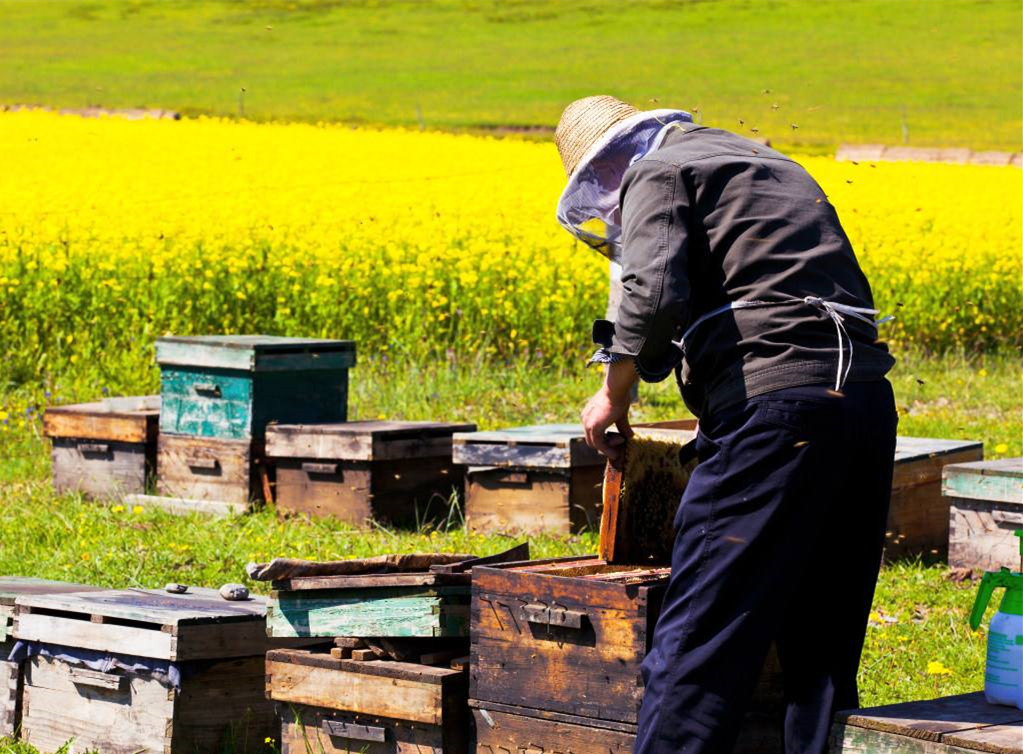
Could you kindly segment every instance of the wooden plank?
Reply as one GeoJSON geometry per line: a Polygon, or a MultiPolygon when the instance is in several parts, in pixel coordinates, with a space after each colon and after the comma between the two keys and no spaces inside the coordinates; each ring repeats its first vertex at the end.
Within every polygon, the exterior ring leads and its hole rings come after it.
{"type": "Polygon", "coordinates": [[[161,364],[247,370],[298,369],[328,369],[349,368],[355,364],[355,345],[352,341],[288,338],[269,336],[207,336],[185,337],[170,336],[156,339],[156,361],[161,364]]]}
{"type": "Polygon", "coordinates": [[[261,494],[254,468],[259,459],[259,450],[254,451],[247,440],[227,440],[201,437],[161,434],[158,443],[158,491],[162,496],[184,499],[246,504],[253,500],[261,500],[261,494]]]}
{"type": "Polygon", "coordinates": [[[949,497],[1010,503],[1023,506],[1023,458],[1017,458],[949,465],[943,468],[943,494],[949,497]]]}
{"type": "MultiPolygon", "coordinates": [[[[350,576],[322,576],[300,577],[273,582],[274,589],[278,591],[297,591],[351,589],[364,589],[463,585],[467,587],[471,582],[471,573],[432,572],[370,574],[350,576]]],[[[447,590],[443,594],[460,594],[469,595],[469,589],[462,590],[447,590]]]]}
{"type": "MultiPolygon", "coordinates": [[[[335,592],[278,592],[268,605],[267,632],[273,637],[348,636],[377,637],[396,637],[463,636],[467,631],[465,608],[466,596],[446,596],[425,588],[418,594],[402,589],[381,589],[368,591],[346,590],[335,592]]],[[[461,587],[446,588],[463,590],[461,587]]]]}
{"type": "Polygon", "coordinates": [[[160,433],[242,440],[253,436],[254,381],[251,375],[224,370],[176,367],[163,369],[161,373],[161,385],[162,405],[160,417],[160,433]]]}
{"type": "MultiPolygon", "coordinates": [[[[5,576],[0,578],[0,616],[6,615],[13,618],[13,609],[8,612],[4,612],[4,607],[13,608],[18,597],[33,595],[42,595],[58,593],[72,593],[94,591],[100,591],[104,588],[89,585],[29,577],[5,576]]],[[[0,627],[4,623],[0,619],[0,627]]],[[[0,635],[0,641],[5,640],[0,635]]]]}
{"type": "Polygon", "coordinates": [[[51,462],[53,487],[57,493],[80,492],[95,498],[108,499],[119,499],[127,495],[145,492],[155,470],[155,448],[142,443],[135,443],[56,437],[52,439],[51,462]]]}
{"type": "Polygon", "coordinates": [[[969,731],[956,732],[947,734],[943,737],[943,742],[951,746],[956,746],[973,751],[988,752],[994,754],[1021,754],[1023,750],[1023,722],[1017,722],[1008,724],[987,726],[969,731]]]}
{"type": "Polygon", "coordinates": [[[531,468],[536,469],[567,468],[583,465],[603,465],[604,459],[599,453],[585,445],[581,425],[553,424],[518,427],[498,431],[467,433],[456,433],[453,438],[453,459],[455,463],[470,466],[493,466],[531,468]]]}
{"type": "Polygon", "coordinates": [[[416,457],[451,456],[451,437],[454,432],[475,432],[475,424],[429,422],[361,421],[356,422],[297,425],[278,424],[267,427],[267,454],[272,457],[293,458],[312,458],[336,460],[397,460],[416,457]]]}
{"type": "Polygon", "coordinates": [[[43,419],[44,434],[50,437],[81,438],[129,443],[144,443],[155,440],[160,408],[159,396],[137,396],[87,403],[47,407],[43,419]]]}
{"type": "Polygon", "coordinates": [[[87,592],[38,594],[21,596],[16,601],[20,618],[30,608],[81,614],[84,618],[93,615],[163,626],[171,626],[188,623],[213,623],[231,620],[260,622],[266,615],[266,598],[256,595],[242,601],[227,601],[222,598],[217,590],[191,586],[185,594],[173,594],[157,589],[98,590],[87,592]]]}
{"type": "Polygon", "coordinates": [[[971,750],[934,741],[916,738],[848,725],[836,724],[831,735],[829,751],[833,754],[971,754],[971,750]]]}
{"type": "Polygon", "coordinates": [[[538,719],[509,713],[486,707],[481,707],[473,710],[477,734],[476,754],[534,754],[538,752],[570,752],[574,754],[631,754],[635,741],[635,733],[610,730],[589,725],[574,724],[555,720],[538,719]]]}
{"type": "Polygon", "coordinates": [[[22,613],[17,616],[14,630],[16,637],[23,640],[59,644],[72,647],[166,659],[172,656],[172,634],[155,630],[119,625],[93,623],[88,621],[31,613],[22,613]]]}
{"type": "Polygon", "coordinates": [[[444,726],[414,724],[404,720],[364,715],[302,705],[287,705],[281,704],[282,725],[280,746],[282,754],[351,754],[355,752],[362,754],[468,754],[469,750],[468,722],[464,719],[446,721],[444,726]],[[378,739],[382,730],[383,742],[378,739]],[[338,735],[345,732],[349,735],[338,735]]]}
{"type": "Polygon", "coordinates": [[[442,685],[367,674],[359,672],[283,662],[268,658],[266,670],[270,695],[274,700],[356,712],[361,714],[395,718],[436,725],[443,722],[444,698],[442,685]]]}
{"type": "Polygon", "coordinates": [[[22,680],[21,664],[0,659],[0,738],[6,737],[11,738],[19,728],[20,720],[21,678],[22,680]]]}
{"type": "Polygon", "coordinates": [[[466,475],[465,510],[466,524],[470,531],[477,533],[533,534],[548,533],[567,535],[572,533],[571,497],[572,477],[569,470],[512,470],[488,468],[482,469],[470,468],[466,475]]]}
{"type": "Polygon", "coordinates": [[[196,513],[218,517],[227,517],[243,515],[253,511],[253,505],[249,503],[229,502],[213,500],[199,500],[158,495],[133,494],[124,496],[126,504],[157,508],[176,515],[191,515],[196,513]]]}
{"type": "Polygon", "coordinates": [[[987,571],[995,571],[1003,567],[1018,570],[1022,567],[1018,539],[1013,532],[1023,528],[1023,503],[1018,504],[970,499],[950,498],[949,552],[948,559],[949,565],[954,568],[975,568],[987,571]]]}
{"type": "Polygon", "coordinates": [[[848,726],[934,741],[942,740],[944,734],[975,729],[991,725],[1023,723],[1023,711],[1010,707],[988,704],[981,692],[837,713],[836,720],[848,726]]]}

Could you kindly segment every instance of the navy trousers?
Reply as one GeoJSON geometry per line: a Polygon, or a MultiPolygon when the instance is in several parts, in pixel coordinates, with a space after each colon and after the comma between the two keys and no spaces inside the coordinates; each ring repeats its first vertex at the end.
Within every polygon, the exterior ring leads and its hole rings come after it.
{"type": "Polygon", "coordinates": [[[840,395],[823,385],[778,390],[701,419],[696,448],[699,460],[677,513],[671,578],[643,671],[645,687],[635,754],[725,754],[732,750],[771,642],[776,642],[782,667],[786,710],[778,732],[787,754],[821,754],[827,750],[828,729],[835,710],[858,707],[856,675],[881,558],[890,495],[897,421],[892,388],[887,381],[847,384],[840,395]]]}

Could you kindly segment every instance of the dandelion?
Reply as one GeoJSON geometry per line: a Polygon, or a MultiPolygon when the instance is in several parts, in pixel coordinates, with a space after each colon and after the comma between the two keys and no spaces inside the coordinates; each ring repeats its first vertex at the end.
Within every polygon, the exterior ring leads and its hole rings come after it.
{"type": "Polygon", "coordinates": [[[997,443],[994,448],[994,452],[998,454],[1003,454],[1007,453],[1009,448],[1007,443],[997,443]]]}
{"type": "Polygon", "coordinates": [[[945,666],[941,661],[929,661],[927,665],[927,673],[930,675],[940,676],[941,675],[951,675],[953,671],[945,666]]]}
{"type": "Polygon", "coordinates": [[[132,513],[135,514],[139,514],[143,513],[144,509],[143,506],[139,505],[135,505],[132,509],[132,513]]]}
{"type": "Polygon", "coordinates": [[[110,509],[114,513],[121,513],[125,511],[126,510],[125,506],[121,505],[115,505],[110,509]]]}

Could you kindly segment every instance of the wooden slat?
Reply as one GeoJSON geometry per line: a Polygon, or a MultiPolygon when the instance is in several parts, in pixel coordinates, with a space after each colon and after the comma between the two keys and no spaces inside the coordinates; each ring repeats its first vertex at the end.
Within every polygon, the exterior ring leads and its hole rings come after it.
{"type": "Polygon", "coordinates": [[[896,466],[918,460],[969,451],[975,454],[983,449],[983,443],[979,441],[899,436],[896,443],[895,461],[896,466]]]}
{"type": "Polygon", "coordinates": [[[130,443],[144,443],[154,439],[160,411],[159,396],[139,396],[88,403],[48,407],[43,415],[44,432],[48,437],[82,438],[130,443]]]}
{"type": "Polygon", "coordinates": [[[144,493],[155,468],[155,448],[144,443],[132,443],[104,440],[99,443],[91,439],[86,440],[56,437],[52,441],[51,462],[53,487],[57,493],[80,492],[95,498],[108,499],[119,499],[129,494],[144,493]]]}
{"type": "Polygon", "coordinates": [[[945,466],[943,470],[943,494],[950,497],[1011,503],[1023,506],[1023,458],[1013,458],[945,466]]]}
{"type": "Polygon", "coordinates": [[[174,337],[157,338],[156,347],[156,359],[162,365],[175,365],[244,370],[295,370],[348,368],[355,364],[355,344],[351,341],[280,338],[269,336],[216,336],[174,337]]]}
{"type": "Polygon", "coordinates": [[[386,677],[357,672],[284,662],[268,659],[266,672],[269,680],[269,693],[274,700],[351,711],[366,715],[375,715],[437,725],[443,722],[444,698],[442,685],[386,677]]]}
{"type": "Polygon", "coordinates": [[[1020,754],[1023,750],[1023,722],[988,726],[978,729],[946,734],[943,738],[943,742],[951,746],[958,746],[964,749],[997,754],[1020,754]]]}
{"type": "Polygon", "coordinates": [[[172,656],[172,636],[168,633],[156,630],[119,625],[110,625],[40,614],[24,613],[18,615],[15,625],[15,634],[18,639],[59,644],[72,647],[166,659],[172,656]]]}
{"type": "MultiPolygon", "coordinates": [[[[421,572],[415,573],[390,573],[347,576],[322,576],[300,577],[273,582],[274,589],[280,591],[298,591],[352,589],[363,589],[438,586],[454,586],[463,585],[468,586],[471,582],[471,573],[421,572]]],[[[470,591],[466,589],[461,592],[453,592],[468,595],[470,591]]]]}
{"type": "MultiPolygon", "coordinates": [[[[58,593],[71,593],[95,591],[102,591],[101,587],[62,581],[16,576],[5,576],[0,578],[0,616],[7,615],[13,617],[13,609],[8,613],[4,612],[3,607],[7,606],[13,608],[18,597],[33,595],[42,595],[58,593]]],[[[4,625],[0,619],[0,626],[4,625]]]]}
{"type": "Polygon", "coordinates": [[[477,754],[532,754],[536,752],[571,752],[575,754],[632,754],[635,738],[635,733],[610,730],[589,725],[573,724],[555,720],[542,720],[484,707],[473,710],[477,734],[477,754]]]}
{"type": "Polygon", "coordinates": [[[451,435],[456,432],[473,432],[476,425],[432,422],[363,421],[356,422],[302,425],[273,425],[267,428],[267,456],[286,458],[306,458],[340,460],[392,460],[418,457],[451,456],[451,435]]]}
{"type": "Polygon", "coordinates": [[[835,726],[830,741],[829,751],[833,754],[971,754],[971,750],[938,742],[852,726],[839,724],[835,726]]]}
{"type": "Polygon", "coordinates": [[[404,589],[345,590],[338,592],[280,592],[270,601],[267,619],[267,632],[274,637],[333,637],[338,636],[395,637],[463,636],[467,634],[468,625],[463,587],[425,587],[417,594],[404,589]],[[457,596],[448,596],[437,592],[445,589],[454,589],[463,593],[457,596]]]}
{"type": "Polygon", "coordinates": [[[0,659],[0,738],[13,736],[19,725],[20,711],[19,707],[21,686],[21,664],[0,659]]]}
{"type": "Polygon", "coordinates": [[[1020,543],[1013,531],[1023,528],[1023,504],[1019,504],[969,499],[951,498],[950,514],[948,563],[952,568],[975,568],[987,571],[995,571],[1003,567],[1018,571],[1021,567],[1020,543]]]}
{"type": "Polygon", "coordinates": [[[466,754],[470,751],[468,740],[468,722],[463,719],[449,721],[446,717],[444,727],[375,716],[371,717],[348,712],[311,707],[303,705],[281,704],[282,727],[280,745],[282,754],[353,754],[466,754]],[[324,722],[350,724],[356,731],[360,725],[367,729],[384,731],[384,742],[367,741],[365,735],[355,739],[329,735],[324,729],[324,722]]]}
{"type": "Polygon", "coordinates": [[[469,433],[455,433],[453,440],[453,459],[455,463],[470,466],[491,466],[548,469],[588,465],[603,465],[603,457],[585,444],[581,426],[561,424],[518,427],[497,431],[469,433]]]}
{"type": "Polygon", "coordinates": [[[228,601],[221,598],[217,590],[192,586],[185,594],[174,594],[155,589],[99,590],[88,592],[37,594],[19,597],[16,603],[21,614],[23,608],[43,609],[81,614],[86,617],[92,615],[170,626],[186,623],[210,623],[232,620],[261,620],[266,614],[266,599],[260,596],[253,596],[243,601],[228,601]]]}

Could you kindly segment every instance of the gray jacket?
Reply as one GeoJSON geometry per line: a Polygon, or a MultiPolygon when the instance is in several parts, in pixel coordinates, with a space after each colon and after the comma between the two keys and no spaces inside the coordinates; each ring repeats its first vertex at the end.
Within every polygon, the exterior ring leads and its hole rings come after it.
{"type": "MultiPolygon", "coordinates": [[[[612,354],[634,356],[639,376],[648,381],[661,381],[678,365],[683,399],[697,416],[772,390],[801,385],[835,383],[840,346],[834,322],[825,311],[803,302],[808,295],[843,305],[873,308],[872,293],[834,209],[820,187],[800,165],[779,152],[723,130],[685,124],[670,132],[661,147],[635,163],[625,174],[621,192],[624,293],[613,329],[604,338],[612,354]],[[730,302],[754,300],[778,304],[728,311],[704,321],[687,337],[684,363],[673,343],[699,317],[730,302]]],[[[895,362],[872,325],[847,316],[844,324],[854,345],[849,381],[881,380],[895,362]]]]}

